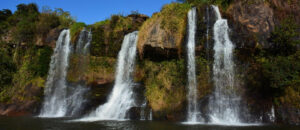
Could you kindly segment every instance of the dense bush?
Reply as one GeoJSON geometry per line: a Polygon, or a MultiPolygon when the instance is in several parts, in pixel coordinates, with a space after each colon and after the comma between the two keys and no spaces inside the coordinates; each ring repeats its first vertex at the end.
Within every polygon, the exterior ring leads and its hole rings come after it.
{"type": "Polygon", "coordinates": [[[167,114],[180,110],[183,106],[183,102],[184,102],[186,98],[185,89],[185,81],[186,77],[184,61],[182,60],[178,60],[166,61],[158,63],[146,60],[138,66],[139,80],[142,80],[146,87],[146,97],[151,107],[154,111],[158,111],[167,114]]]}
{"type": "Polygon", "coordinates": [[[7,30],[9,26],[9,22],[7,20],[12,14],[12,12],[11,11],[7,9],[4,9],[0,11],[0,37],[1,35],[2,34],[7,31],[7,30]]]}
{"type": "Polygon", "coordinates": [[[12,62],[11,58],[12,59],[11,55],[10,55],[8,50],[2,46],[1,45],[0,52],[0,90],[5,86],[11,84],[11,82],[13,78],[13,74],[14,74],[16,70],[16,65],[12,62]]]}
{"type": "Polygon", "coordinates": [[[299,60],[300,57],[295,56],[291,56],[287,57],[277,56],[279,57],[273,57],[269,59],[262,62],[262,68],[263,76],[268,80],[264,81],[267,82],[269,86],[270,87],[276,90],[275,93],[277,96],[283,93],[285,88],[292,86],[299,85],[300,81],[300,64],[299,60]]]}
{"type": "Polygon", "coordinates": [[[272,44],[272,46],[270,50],[268,51],[270,51],[272,55],[276,55],[287,56],[295,53],[297,49],[297,45],[299,45],[300,44],[300,40],[296,39],[300,37],[300,32],[296,29],[299,29],[300,26],[291,18],[288,19],[286,19],[281,22],[280,26],[277,26],[273,32],[272,31],[271,36],[269,40],[272,44]]]}
{"type": "Polygon", "coordinates": [[[39,48],[37,51],[37,53],[35,57],[34,58],[34,62],[31,67],[34,72],[36,76],[43,77],[47,76],[49,68],[49,66],[51,59],[52,51],[53,51],[51,47],[42,47],[44,48],[39,48]]]}
{"type": "Polygon", "coordinates": [[[37,34],[38,34],[42,36],[47,34],[50,30],[59,26],[60,24],[59,17],[53,13],[43,13],[39,15],[39,19],[37,23],[36,24],[37,34]]]}
{"type": "Polygon", "coordinates": [[[95,56],[103,56],[116,57],[121,47],[121,44],[125,35],[131,32],[138,30],[142,23],[144,21],[142,17],[146,17],[145,16],[139,15],[129,15],[125,17],[121,15],[112,15],[111,18],[103,21],[98,22],[92,25],[93,41],[92,39],[91,50],[91,54],[95,56]],[[138,19],[140,18],[142,19],[140,20],[135,20],[138,19]]]}
{"type": "Polygon", "coordinates": [[[85,23],[79,22],[77,22],[73,24],[70,26],[70,34],[72,43],[76,43],[75,42],[80,33],[82,29],[86,26],[85,23]]]}

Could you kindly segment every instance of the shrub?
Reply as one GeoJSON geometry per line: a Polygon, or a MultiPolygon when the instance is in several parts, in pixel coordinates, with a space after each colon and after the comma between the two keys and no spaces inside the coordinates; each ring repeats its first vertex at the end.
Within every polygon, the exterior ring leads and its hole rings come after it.
{"type": "Polygon", "coordinates": [[[86,26],[85,23],[79,22],[77,22],[73,24],[70,26],[70,34],[72,41],[71,39],[72,43],[76,43],[75,42],[77,38],[80,33],[81,30],[86,26]]]}
{"type": "Polygon", "coordinates": [[[56,8],[54,11],[54,12],[59,18],[60,24],[60,28],[67,28],[71,26],[75,21],[75,20],[70,14],[68,11],[64,11],[64,10],[60,8],[56,8]]]}
{"type": "Polygon", "coordinates": [[[37,33],[38,34],[42,35],[46,35],[50,30],[59,26],[60,24],[59,17],[57,16],[53,13],[43,13],[39,15],[39,20],[36,25],[37,33]]]}
{"type": "Polygon", "coordinates": [[[138,68],[143,72],[140,73],[144,73],[144,77],[140,77],[138,78],[142,79],[145,84],[146,88],[146,97],[150,104],[151,108],[155,111],[160,111],[166,113],[170,113],[181,109],[182,105],[186,98],[185,91],[185,80],[186,78],[184,61],[182,60],[176,61],[174,60],[170,61],[166,61],[159,63],[157,63],[150,61],[147,60],[140,64],[138,68]]]}
{"type": "Polygon", "coordinates": [[[278,56],[263,60],[262,63],[262,71],[264,78],[265,76],[266,81],[265,81],[270,88],[271,89],[275,90],[273,94],[275,96],[281,96],[284,92],[285,89],[290,86],[296,86],[300,85],[300,68],[299,55],[299,51],[298,54],[287,57],[278,56]]]}
{"type": "Polygon", "coordinates": [[[1,89],[1,88],[7,85],[10,85],[12,81],[14,73],[15,73],[16,69],[16,65],[12,62],[12,58],[9,54],[9,53],[6,49],[1,47],[0,50],[0,91],[1,89]]]}
{"type": "Polygon", "coordinates": [[[276,55],[287,56],[295,53],[297,49],[297,45],[300,44],[300,41],[296,39],[300,37],[300,34],[298,30],[299,26],[292,18],[288,18],[288,19],[283,20],[280,25],[281,26],[276,27],[274,31],[271,34],[271,36],[269,40],[272,44],[273,43],[272,47],[270,51],[273,54],[271,55],[276,55]]]}

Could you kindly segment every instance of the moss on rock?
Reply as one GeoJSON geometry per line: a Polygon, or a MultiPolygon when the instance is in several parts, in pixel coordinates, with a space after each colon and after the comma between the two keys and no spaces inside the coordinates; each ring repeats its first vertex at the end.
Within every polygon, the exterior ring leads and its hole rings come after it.
{"type": "Polygon", "coordinates": [[[182,48],[182,42],[184,41],[184,37],[186,33],[187,13],[191,7],[190,6],[189,4],[175,3],[170,4],[166,5],[162,8],[161,12],[153,14],[153,16],[144,23],[141,28],[139,32],[138,43],[138,50],[141,58],[142,56],[143,58],[144,50],[144,46],[146,45],[150,45],[151,47],[156,48],[154,47],[165,49],[176,49],[178,54],[176,55],[181,55],[182,48]]]}

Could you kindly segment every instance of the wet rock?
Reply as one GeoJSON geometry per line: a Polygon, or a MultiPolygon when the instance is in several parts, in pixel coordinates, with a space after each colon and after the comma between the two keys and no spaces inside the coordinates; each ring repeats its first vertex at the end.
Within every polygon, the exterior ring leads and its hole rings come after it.
{"type": "Polygon", "coordinates": [[[134,107],[130,108],[127,114],[128,118],[132,120],[139,120],[141,116],[141,107],[134,107]]]}
{"type": "Polygon", "coordinates": [[[286,124],[294,124],[299,125],[300,123],[300,109],[298,109],[292,106],[288,105],[282,105],[280,106],[279,106],[276,112],[277,118],[278,118],[278,122],[280,122],[286,124]]]}

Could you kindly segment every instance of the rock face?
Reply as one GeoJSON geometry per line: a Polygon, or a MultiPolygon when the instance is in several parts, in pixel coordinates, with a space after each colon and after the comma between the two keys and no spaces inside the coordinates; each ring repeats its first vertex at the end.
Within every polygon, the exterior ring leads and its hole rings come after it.
{"type": "Polygon", "coordinates": [[[117,57],[118,53],[121,48],[121,46],[123,39],[125,35],[134,31],[137,31],[139,28],[148,17],[148,16],[140,14],[132,14],[132,15],[125,16],[127,17],[117,15],[113,15],[109,20],[103,21],[103,23],[97,24],[97,23],[92,26],[92,32],[93,36],[91,46],[91,55],[96,56],[100,56],[117,57]]]}
{"type": "Polygon", "coordinates": [[[300,23],[300,6],[299,1],[295,0],[289,0],[291,1],[283,0],[271,0],[267,1],[261,0],[248,0],[242,1],[235,2],[228,8],[224,14],[229,21],[232,31],[231,37],[232,36],[237,48],[245,48],[249,47],[252,48],[260,44],[263,48],[267,48],[271,47],[271,43],[266,42],[270,36],[271,32],[274,31],[275,27],[279,25],[282,20],[290,18],[296,21],[296,23],[300,23]]]}
{"type": "Polygon", "coordinates": [[[286,124],[295,124],[299,125],[300,123],[300,110],[294,107],[287,105],[284,105],[280,106],[277,110],[277,115],[279,118],[279,122],[286,124]]]}
{"type": "Polygon", "coordinates": [[[56,41],[58,38],[61,31],[61,29],[57,28],[53,28],[55,29],[51,29],[47,35],[43,37],[37,37],[36,45],[41,46],[49,46],[53,48],[55,48],[56,42],[56,41]]]}
{"type": "Polygon", "coordinates": [[[275,25],[274,22],[274,15],[273,11],[269,6],[268,4],[264,4],[263,1],[255,2],[251,4],[244,3],[240,1],[233,5],[231,9],[230,10],[231,13],[234,21],[241,24],[241,25],[246,26],[247,30],[253,33],[259,33],[265,36],[266,37],[268,37],[269,33],[273,30],[275,25]]]}
{"type": "Polygon", "coordinates": [[[175,40],[180,38],[181,37],[178,38],[169,33],[165,30],[161,28],[161,25],[162,19],[160,16],[156,16],[146,27],[142,28],[145,34],[143,36],[139,37],[138,45],[140,56],[141,57],[145,57],[154,59],[158,60],[162,58],[159,57],[170,58],[176,58],[178,57],[177,50],[178,52],[178,47],[177,45],[181,43],[176,43],[176,41],[182,41],[180,40],[175,40]]]}
{"type": "MultiPolygon", "coordinates": [[[[227,12],[229,16],[233,23],[231,23],[235,31],[233,31],[234,35],[236,35],[234,39],[239,39],[239,36],[243,38],[248,37],[252,35],[256,35],[259,41],[263,41],[269,37],[271,32],[274,30],[275,26],[275,22],[273,9],[271,8],[269,4],[264,3],[264,1],[260,0],[255,0],[250,2],[248,1],[240,1],[235,3],[229,8],[227,12]]],[[[256,45],[251,42],[246,42],[242,40],[236,42],[238,47],[252,46],[256,45]]],[[[262,42],[258,44],[260,44],[265,47],[269,46],[266,43],[262,42]]]]}
{"type": "Polygon", "coordinates": [[[288,17],[292,17],[297,21],[295,22],[300,23],[300,1],[298,0],[269,0],[270,3],[274,10],[274,15],[275,15],[277,19],[282,20],[288,17]]]}
{"type": "Polygon", "coordinates": [[[186,4],[172,3],[173,4],[166,5],[162,8],[161,12],[156,13],[141,26],[139,33],[138,44],[138,48],[139,54],[141,59],[146,58],[153,60],[159,60],[179,58],[183,55],[182,54],[184,39],[186,33],[186,29],[187,13],[190,8],[190,6],[186,4]]]}

